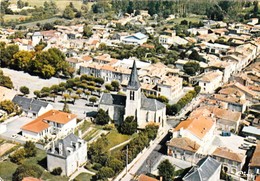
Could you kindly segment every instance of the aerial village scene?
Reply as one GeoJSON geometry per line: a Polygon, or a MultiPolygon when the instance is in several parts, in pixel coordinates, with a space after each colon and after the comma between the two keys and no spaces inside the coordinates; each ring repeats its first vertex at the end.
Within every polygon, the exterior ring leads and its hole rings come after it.
{"type": "Polygon", "coordinates": [[[260,181],[260,1],[252,0],[0,0],[0,181],[260,181]]]}

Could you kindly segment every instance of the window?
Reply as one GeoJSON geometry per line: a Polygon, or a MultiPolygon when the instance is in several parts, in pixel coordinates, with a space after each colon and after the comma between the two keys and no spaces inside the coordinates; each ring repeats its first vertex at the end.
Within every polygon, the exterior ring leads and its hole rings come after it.
{"type": "Polygon", "coordinates": [[[134,100],[134,94],[135,96],[134,92],[135,91],[130,91],[130,100],[134,100]]]}

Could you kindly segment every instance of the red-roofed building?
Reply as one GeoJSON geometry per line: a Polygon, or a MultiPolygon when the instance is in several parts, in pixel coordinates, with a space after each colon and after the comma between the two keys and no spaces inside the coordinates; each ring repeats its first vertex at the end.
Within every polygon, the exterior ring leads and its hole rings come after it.
{"type": "Polygon", "coordinates": [[[47,136],[48,137],[55,134],[59,137],[65,136],[66,135],[72,131],[73,131],[76,126],[76,120],[77,116],[74,114],[67,113],[55,110],[50,110],[29,123],[21,127],[22,131],[22,135],[26,137],[34,140],[38,140],[43,139],[47,136]]]}

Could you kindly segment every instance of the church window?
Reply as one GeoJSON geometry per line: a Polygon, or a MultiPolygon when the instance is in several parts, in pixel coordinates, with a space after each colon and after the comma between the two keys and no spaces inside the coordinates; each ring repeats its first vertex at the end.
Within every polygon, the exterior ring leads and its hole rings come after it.
{"type": "Polygon", "coordinates": [[[130,91],[130,100],[134,100],[134,91],[130,91]]]}

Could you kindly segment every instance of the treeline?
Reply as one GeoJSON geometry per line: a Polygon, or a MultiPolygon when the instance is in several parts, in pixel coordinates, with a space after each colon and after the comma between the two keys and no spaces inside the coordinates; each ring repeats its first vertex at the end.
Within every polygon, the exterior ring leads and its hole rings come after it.
{"type": "Polygon", "coordinates": [[[128,163],[130,163],[144,148],[149,146],[150,141],[156,138],[157,133],[158,129],[158,126],[154,125],[150,125],[146,126],[145,130],[139,132],[137,136],[132,139],[127,146],[126,146],[121,150],[120,150],[115,154],[111,155],[111,153],[106,150],[106,148],[108,144],[108,140],[105,135],[102,135],[97,141],[93,143],[89,146],[88,155],[90,160],[93,165],[93,169],[97,170],[98,171],[96,175],[94,176],[96,180],[102,180],[116,176],[118,173],[122,171],[126,164],[126,154],[128,157],[128,163]]]}
{"type": "Polygon", "coordinates": [[[196,1],[192,0],[184,1],[186,0],[174,1],[165,1],[161,0],[155,1],[149,1],[145,0],[141,1],[137,0],[111,0],[111,6],[109,1],[99,1],[91,6],[94,13],[102,13],[112,11],[116,12],[117,14],[128,13],[135,13],[135,15],[140,14],[140,10],[148,10],[148,13],[152,16],[156,14],[160,17],[166,18],[171,14],[177,14],[181,17],[186,17],[190,14],[207,15],[208,18],[214,20],[222,20],[225,18],[232,20],[236,20],[243,21],[252,17],[259,17],[258,10],[258,2],[256,1],[252,2],[248,1],[223,1],[217,0],[209,2],[208,0],[204,0],[196,1]],[[244,9],[249,9],[249,11],[247,10],[244,11],[244,9]]]}
{"type": "Polygon", "coordinates": [[[53,76],[58,76],[62,75],[67,77],[72,76],[75,70],[71,67],[69,65],[65,60],[65,56],[59,49],[55,48],[51,48],[46,51],[42,51],[45,45],[38,45],[35,47],[35,51],[26,51],[22,50],[20,51],[18,45],[7,45],[3,42],[0,42],[0,62],[2,67],[6,67],[27,72],[33,75],[37,75],[43,78],[50,78],[53,76]]]}
{"type": "Polygon", "coordinates": [[[194,90],[192,90],[185,94],[184,98],[183,96],[176,104],[169,105],[171,104],[167,104],[166,109],[166,114],[169,115],[174,115],[176,114],[190,102],[191,102],[193,98],[195,98],[198,94],[200,92],[201,88],[200,86],[195,86],[194,90]]]}

